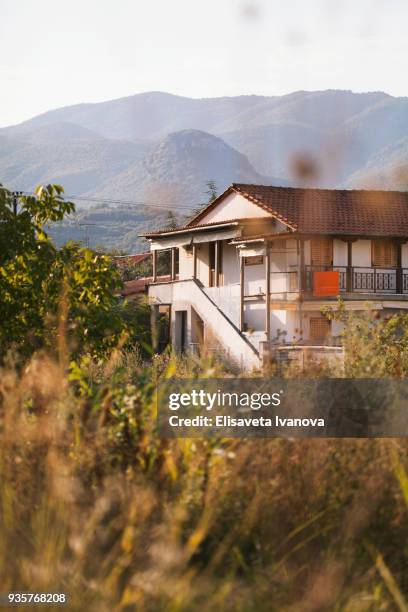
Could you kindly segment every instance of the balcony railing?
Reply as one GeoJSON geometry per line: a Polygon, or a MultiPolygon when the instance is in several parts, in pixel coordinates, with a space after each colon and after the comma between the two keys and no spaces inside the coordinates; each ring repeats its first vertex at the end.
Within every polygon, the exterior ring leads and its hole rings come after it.
{"type": "Polygon", "coordinates": [[[319,271],[339,271],[339,288],[340,292],[370,293],[387,294],[408,293],[408,269],[402,268],[400,272],[401,276],[401,289],[397,292],[398,282],[398,269],[394,268],[352,267],[350,273],[349,288],[347,281],[348,269],[344,266],[305,266],[305,280],[304,287],[306,291],[313,291],[313,273],[319,271]]]}
{"type": "Polygon", "coordinates": [[[337,266],[305,266],[305,287],[306,291],[313,291],[313,276],[314,272],[333,271],[339,271],[339,288],[340,292],[346,291],[347,283],[347,267],[337,266]]]}

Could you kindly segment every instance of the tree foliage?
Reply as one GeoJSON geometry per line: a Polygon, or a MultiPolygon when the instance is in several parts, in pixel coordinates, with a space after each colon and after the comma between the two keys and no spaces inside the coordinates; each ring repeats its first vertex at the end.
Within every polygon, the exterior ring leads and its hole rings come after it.
{"type": "Polygon", "coordinates": [[[122,315],[127,305],[121,306],[116,296],[121,285],[120,277],[108,256],[95,253],[71,241],[58,250],[44,228],[48,223],[60,221],[75,210],[74,203],[64,200],[62,187],[58,185],[49,185],[38,189],[34,195],[20,197],[16,211],[13,194],[5,188],[0,188],[0,351],[3,356],[11,347],[15,348],[23,355],[27,355],[39,348],[55,346],[55,336],[68,330],[74,352],[87,350],[94,354],[103,354],[118,343],[121,338],[132,333],[127,317],[122,315]],[[65,329],[61,330],[61,320],[65,322],[65,329]]]}

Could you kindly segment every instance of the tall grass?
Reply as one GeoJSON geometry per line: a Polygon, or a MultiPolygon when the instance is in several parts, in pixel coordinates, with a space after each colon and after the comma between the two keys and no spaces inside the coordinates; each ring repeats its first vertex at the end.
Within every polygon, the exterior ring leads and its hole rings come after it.
{"type": "MultiPolygon", "coordinates": [[[[37,355],[19,372],[11,363],[0,372],[0,591],[67,592],[72,610],[202,611],[225,610],[250,611],[407,610],[408,589],[407,442],[403,440],[221,440],[159,440],[155,433],[154,387],[157,377],[181,370],[188,374],[190,365],[160,358],[150,369],[143,366],[136,356],[118,352],[107,365],[95,364],[85,357],[79,365],[68,368],[66,360],[37,355]]],[[[213,363],[193,363],[193,375],[212,376],[218,372],[213,363]]]]}

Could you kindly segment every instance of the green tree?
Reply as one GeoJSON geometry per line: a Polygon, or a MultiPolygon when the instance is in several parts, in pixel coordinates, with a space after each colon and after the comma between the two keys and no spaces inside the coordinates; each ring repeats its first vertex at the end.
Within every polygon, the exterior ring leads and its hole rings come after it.
{"type": "Polygon", "coordinates": [[[58,185],[48,185],[38,189],[34,196],[21,196],[17,212],[15,208],[13,194],[5,188],[0,189],[0,356],[13,346],[21,355],[27,355],[42,347],[54,347],[56,338],[64,332],[61,327],[61,320],[65,322],[73,352],[89,351],[94,354],[103,355],[118,343],[122,336],[133,333],[123,315],[126,305],[121,305],[116,296],[121,285],[119,276],[108,256],[95,253],[72,242],[58,250],[44,229],[47,224],[60,221],[68,214],[74,211],[74,203],[64,200],[62,187],[58,185]]]}
{"type": "Polygon", "coordinates": [[[206,182],[207,190],[206,192],[205,192],[208,197],[207,204],[212,203],[218,197],[216,183],[214,180],[210,180],[206,182]]]}
{"type": "Polygon", "coordinates": [[[170,230],[175,229],[179,226],[179,223],[173,211],[169,210],[167,213],[164,225],[160,228],[162,229],[166,229],[170,230]]]}
{"type": "Polygon", "coordinates": [[[203,209],[214,201],[218,196],[216,184],[215,180],[210,180],[206,182],[207,189],[206,193],[207,197],[207,201],[199,206],[195,209],[193,211],[190,217],[191,220],[198,215],[203,209]]]}

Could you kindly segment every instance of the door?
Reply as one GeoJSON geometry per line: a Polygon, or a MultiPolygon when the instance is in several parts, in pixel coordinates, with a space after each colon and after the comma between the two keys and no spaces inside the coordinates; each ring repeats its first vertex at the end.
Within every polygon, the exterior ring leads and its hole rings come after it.
{"type": "Polygon", "coordinates": [[[175,327],[176,345],[176,349],[181,352],[185,352],[187,348],[187,310],[175,311],[175,327]]]}

